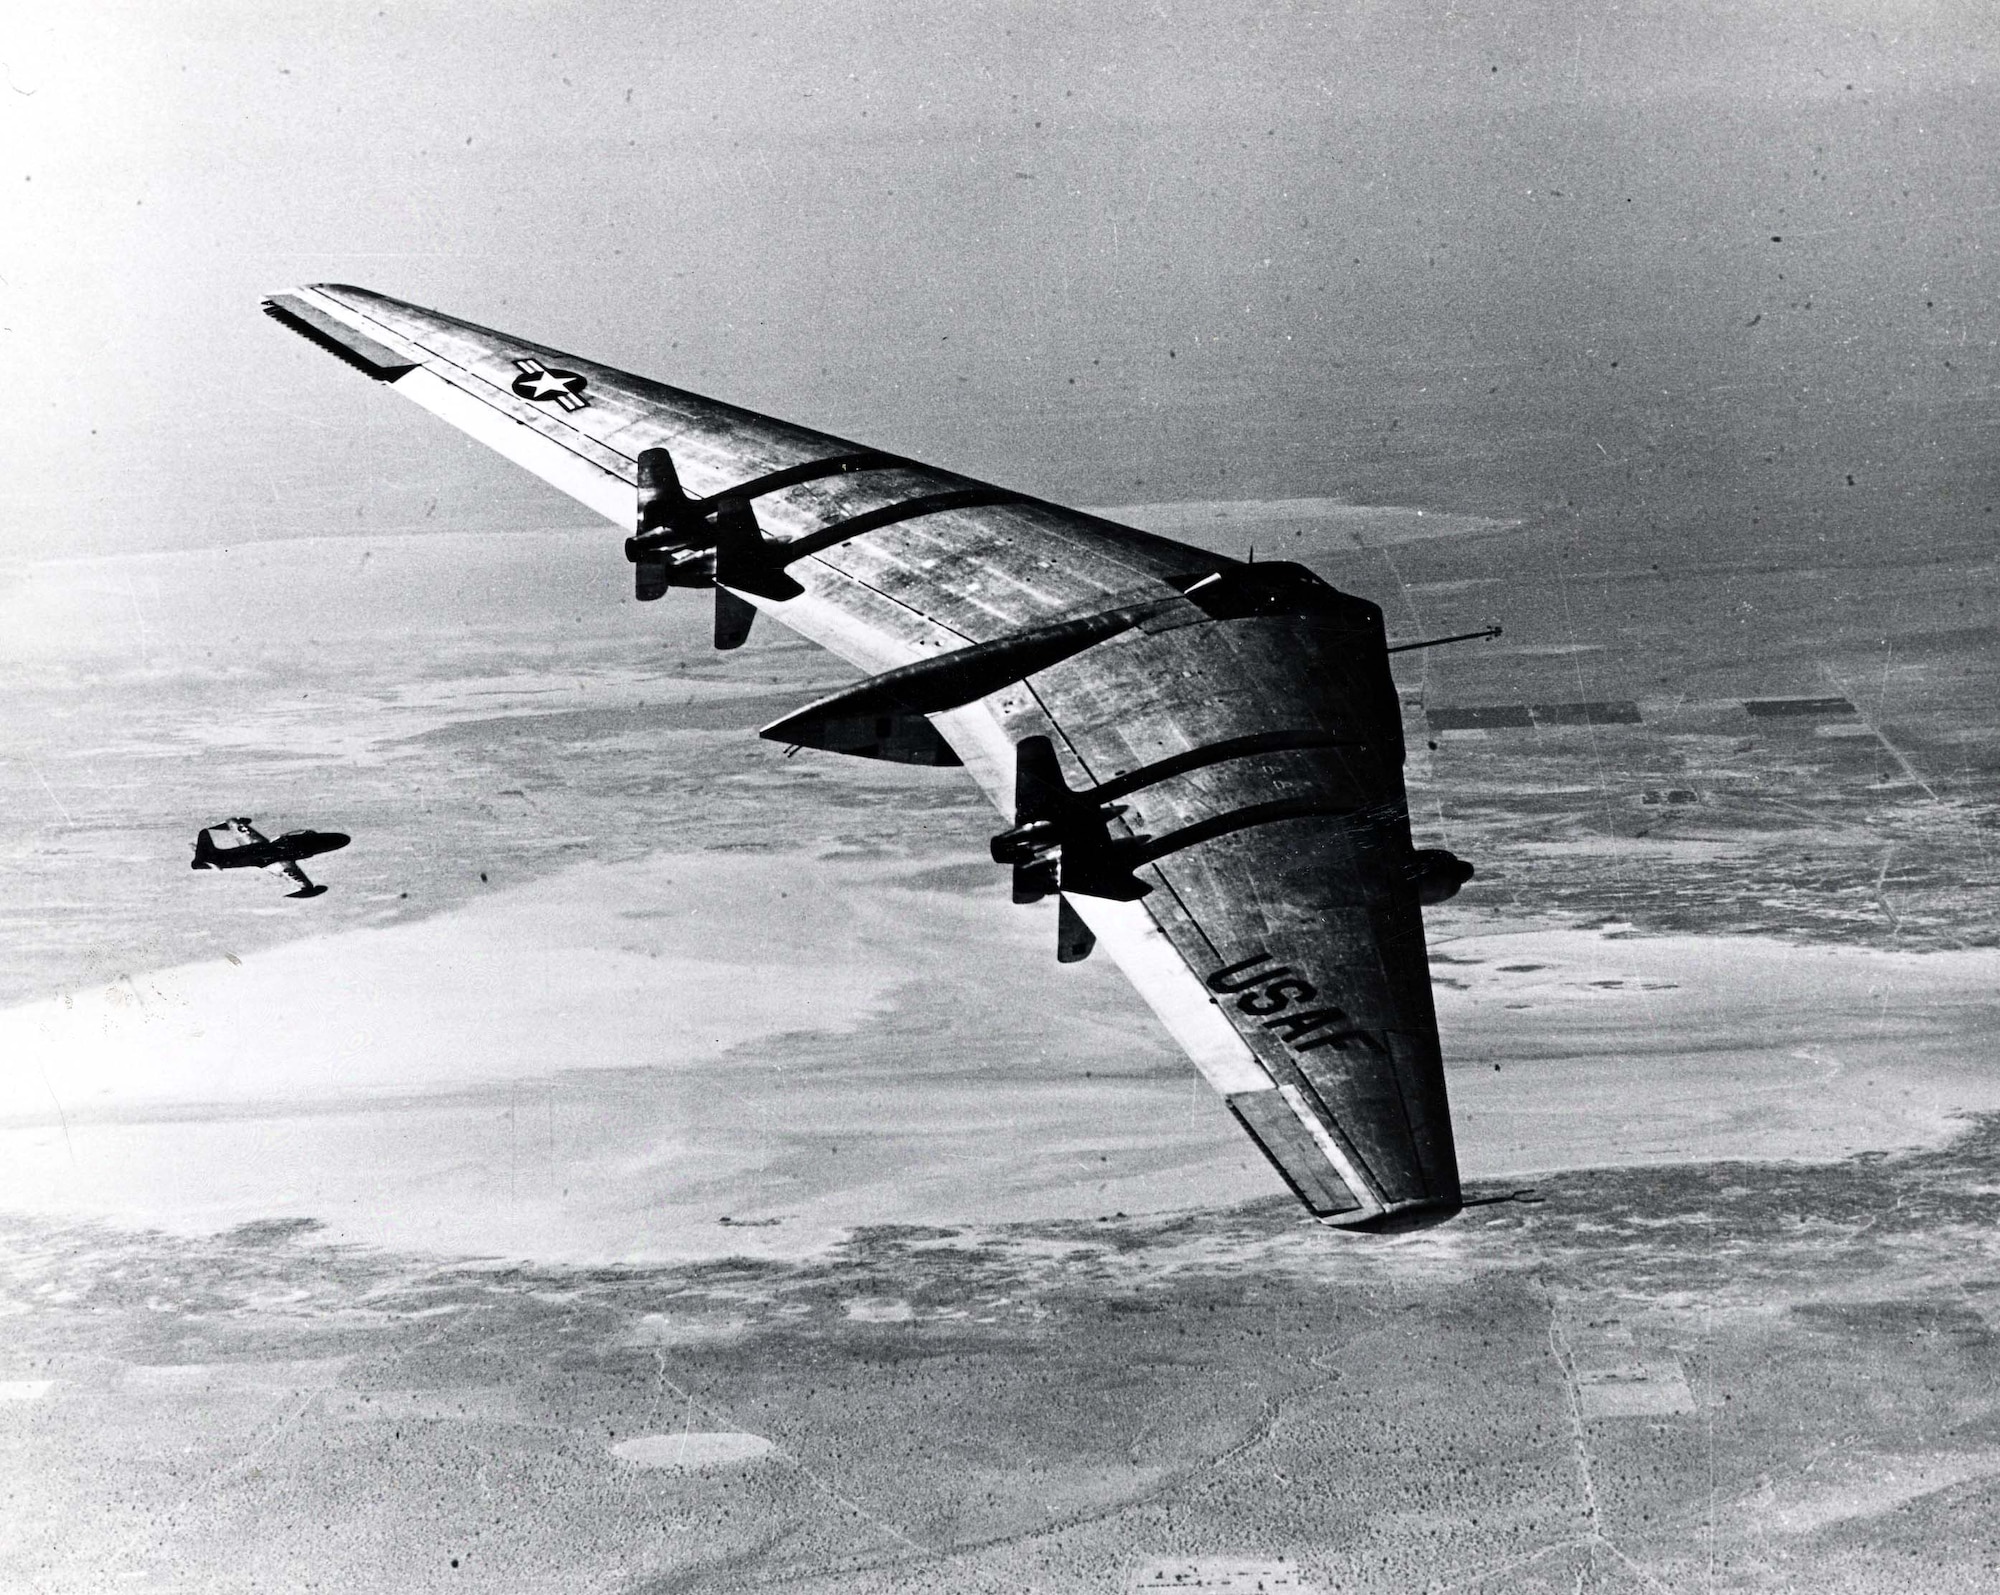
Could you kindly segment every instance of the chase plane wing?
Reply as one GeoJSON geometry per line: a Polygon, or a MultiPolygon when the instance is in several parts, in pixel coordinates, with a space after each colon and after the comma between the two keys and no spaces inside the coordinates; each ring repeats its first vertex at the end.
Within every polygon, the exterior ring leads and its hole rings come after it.
{"type": "Polygon", "coordinates": [[[282,877],[294,885],[296,889],[285,894],[290,897],[307,898],[322,895],[326,888],[313,882],[296,861],[286,860],[263,866],[269,873],[282,877]]]}

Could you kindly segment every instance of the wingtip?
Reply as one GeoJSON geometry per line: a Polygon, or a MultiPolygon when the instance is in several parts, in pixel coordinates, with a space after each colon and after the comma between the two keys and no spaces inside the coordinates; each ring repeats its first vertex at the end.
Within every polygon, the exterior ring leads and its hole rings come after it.
{"type": "Polygon", "coordinates": [[[1438,1226],[1456,1217],[1463,1209],[1462,1201],[1453,1198],[1402,1204],[1355,1215],[1331,1215],[1317,1220],[1325,1227],[1363,1235],[1395,1235],[1438,1226]]]}

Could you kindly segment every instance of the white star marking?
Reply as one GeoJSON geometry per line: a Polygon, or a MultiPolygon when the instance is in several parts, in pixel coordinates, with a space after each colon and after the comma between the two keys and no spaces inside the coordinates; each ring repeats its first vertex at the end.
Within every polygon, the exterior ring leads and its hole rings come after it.
{"type": "Polygon", "coordinates": [[[526,386],[528,397],[540,401],[561,397],[571,392],[573,379],[560,379],[545,371],[532,374],[526,386]]]}

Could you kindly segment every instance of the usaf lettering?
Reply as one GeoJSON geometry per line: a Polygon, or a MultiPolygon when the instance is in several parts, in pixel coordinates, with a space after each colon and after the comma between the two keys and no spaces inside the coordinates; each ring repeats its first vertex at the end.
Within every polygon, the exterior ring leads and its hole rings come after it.
{"type": "Polygon", "coordinates": [[[1379,1053],[1385,1049],[1372,1034],[1352,1024],[1350,1016],[1336,1005],[1294,1012],[1294,1004],[1309,1004],[1318,997],[1317,988],[1286,965],[1273,965],[1268,951],[1263,950],[1209,974],[1205,983],[1213,993],[1234,997],[1237,1010],[1257,1020],[1296,1051],[1307,1052],[1326,1046],[1344,1052],[1353,1041],[1379,1053]]]}

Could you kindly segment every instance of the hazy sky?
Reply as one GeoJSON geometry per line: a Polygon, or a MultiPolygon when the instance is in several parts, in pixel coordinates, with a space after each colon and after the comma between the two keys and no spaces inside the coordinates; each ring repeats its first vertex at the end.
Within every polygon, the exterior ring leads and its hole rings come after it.
{"type": "Polygon", "coordinates": [[[1693,479],[1752,496],[1811,492],[1864,464],[1863,489],[1948,454],[1952,492],[1985,492],[1992,468],[1929,427],[1946,400],[1950,426],[1990,422],[1999,326],[1987,266],[1995,236],[2000,27],[1985,3],[1432,3],[1064,5],[102,3],[7,10],[0,330],[16,380],[1,420],[0,545],[13,554],[195,546],[322,531],[573,524],[588,518],[258,316],[259,296],[305,280],[350,280],[962,469],[1092,503],[1327,492],[1515,512],[1603,491],[1605,503],[1656,512],[1693,479]]]}

